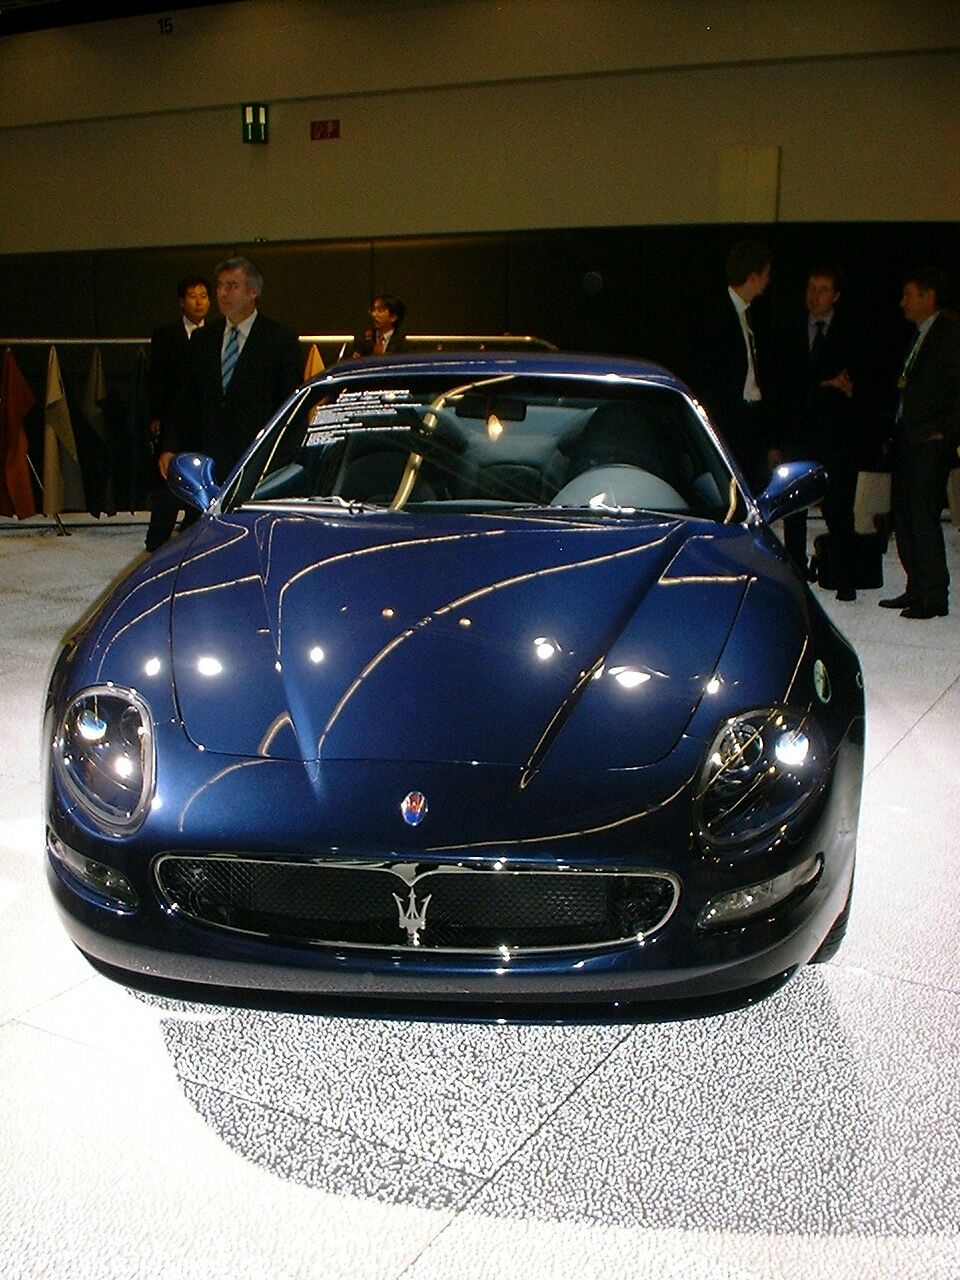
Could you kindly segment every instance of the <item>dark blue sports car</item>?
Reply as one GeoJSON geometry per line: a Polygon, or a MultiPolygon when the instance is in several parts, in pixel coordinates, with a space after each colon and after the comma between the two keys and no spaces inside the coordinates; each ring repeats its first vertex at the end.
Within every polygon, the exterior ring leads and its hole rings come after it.
{"type": "Polygon", "coordinates": [[[506,1011],[751,1000],[839,947],[849,910],[862,771],[864,704],[859,662],[788,561],[771,522],[821,499],[824,473],[804,462],[778,467],[765,493],[752,497],[701,407],[678,380],[652,365],[578,356],[447,355],[358,361],[300,388],[220,487],[208,458],[182,453],[171,470],[173,488],[205,513],[196,525],[132,571],[66,643],[53,671],[45,722],[48,876],[71,938],[98,968],[128,983],[212,998],[263,999],[429,1001],[506,1011]]]}

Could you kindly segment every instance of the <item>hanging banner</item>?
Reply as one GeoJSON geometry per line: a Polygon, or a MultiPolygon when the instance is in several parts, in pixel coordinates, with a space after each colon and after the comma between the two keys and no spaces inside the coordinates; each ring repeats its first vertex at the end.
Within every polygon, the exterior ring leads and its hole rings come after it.
{"type": "Polygon", "coordinates": [[[25,519],[37,514],[29,471],[27,438],[25,428],[25,418],[35,403],[35,397],[9,349],[4,352],[0,382],[0,514],[25,519]]]}
{"type": "Polygon", "coordinates": [[[84,511],[86,506],[84,491],[75,438],[55,347],[50,347],[46,387],[43,474],[43,512],[47,515],[58,515],[65,511],[84,511]]]}

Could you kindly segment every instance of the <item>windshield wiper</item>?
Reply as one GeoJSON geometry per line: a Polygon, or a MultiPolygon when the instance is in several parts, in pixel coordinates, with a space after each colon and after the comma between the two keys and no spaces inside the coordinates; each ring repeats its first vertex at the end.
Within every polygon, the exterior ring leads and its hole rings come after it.
{"type": "Polygon", "coordinates": [[[339,495],[306,495],[295,497],[270,497],[258,498],[255,494],[247,500],[247,505],[332,506],[352,514],[360,514],[386,508],[381,504],[373,503],[352,499],[346,499],[339,495]]]}
{"type": "Polygon", "coordinates": [[[648,514],[650,510],[633,506],[625,506],[610,504],[593,500],[586,504],[551,504],[551,509],[562,511],[575,511],[580,513],[607,516],[611,515],[619,517],[648,514]]]}
{"type": "Polygon", "coordinates": [[[371,510],[383,509],[380,504],[366,502],[358,499],[347,499],[337,493],[328,495],[313,495],[306,500],[312,505],[332,505],[352,513],[360,513],[371,510]]]}

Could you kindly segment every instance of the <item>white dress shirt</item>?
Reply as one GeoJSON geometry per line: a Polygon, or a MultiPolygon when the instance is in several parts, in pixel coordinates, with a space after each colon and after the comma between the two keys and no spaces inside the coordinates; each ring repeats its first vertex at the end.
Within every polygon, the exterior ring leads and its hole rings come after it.
{"type": "Polygon", "coordinates": [[[751,330],[746,316],[748,305],[732,287],[728,287],[728,291],[739,318],[745,344],[747,357],[747,371],[743,391],[743,399],[748,402],[755,403],[760,402],[762,398],[756,376],[756,370],[754,360],[754,347],[751,330]]]}

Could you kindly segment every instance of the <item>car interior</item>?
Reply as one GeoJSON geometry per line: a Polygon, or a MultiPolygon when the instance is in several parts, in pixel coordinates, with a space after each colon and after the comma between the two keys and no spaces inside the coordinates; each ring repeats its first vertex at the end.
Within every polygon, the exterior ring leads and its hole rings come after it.
{"type": "Polygon", "coordinates": [[[387,388],[341,398],[307,397],[285,426],[250,458],[233,504],[330,500],[341,504],[425,510],[496,510],[506,508],[577,509],[601,513],[653,510],[716,520],[729,519],[734,501],[728,468],[687,401],[673,390],[654,386],[631,386],[629,395],[610,399],[525,388],[478,387],[435,396],[387,388]]]}

